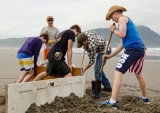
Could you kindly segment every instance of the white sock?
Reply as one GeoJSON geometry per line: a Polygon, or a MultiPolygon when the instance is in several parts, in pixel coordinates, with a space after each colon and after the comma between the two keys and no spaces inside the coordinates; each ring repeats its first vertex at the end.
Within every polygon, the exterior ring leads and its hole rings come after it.
{"type": "Polygon", "coordinates": [[[110,101],[109,99],[110,103],[116,103],[116,100],[110,99],[110,101]]]}
{"type": "Polygon", "coordinates": [[[142,99],[147,99],[149,97],[143,97],[142,95],[142,99]]]}

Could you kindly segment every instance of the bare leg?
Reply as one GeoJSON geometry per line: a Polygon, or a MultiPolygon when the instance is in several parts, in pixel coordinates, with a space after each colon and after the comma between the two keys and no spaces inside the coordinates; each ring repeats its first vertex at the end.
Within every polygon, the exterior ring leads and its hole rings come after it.
{"type": "Polygon", "coordinates": [[[46,71],[39,73],[34,79],[33,81],[37,81],[40,80],[46,76],[47,76],[47,75],[46,71]]]}
{"type": "Polygon", "coordinates": [[[111,99],[116,100],[118,96],[119,91],[122,83],[122,78],[123,74],[120,72],[116,70],[115,69],[114,75],[114,79],[113,83],[112,92],[111,99]]]}
{"type": "Polygon", "coordinates": [[[24,78],[22,82],[27,82],[30,78],[31,80],[31,78],[34,74],[34,69],[30,71],[29,74],[27,74],[24,78]]]}
{"type": "Polygon", "coordinates": [[[19,78],[17,82],[15,83],[21,83],[25,77],[25,76],[29,74],[29,72],[24,72],[19,78]]]}
{"type": "Polygon", "coordinates": [[[63,77],[72,77],[73,76],[72,73],[68,73],[68,74],[63,77]]]}
{"type": "Polygon", "coordinates": [[[144,97],[148,96],[146,94],[146,84],[144,79],[142,75],[140,74],[136,74],[135,72],[135,75],[137,78],[142,92],[142,96],[144,97]]]}

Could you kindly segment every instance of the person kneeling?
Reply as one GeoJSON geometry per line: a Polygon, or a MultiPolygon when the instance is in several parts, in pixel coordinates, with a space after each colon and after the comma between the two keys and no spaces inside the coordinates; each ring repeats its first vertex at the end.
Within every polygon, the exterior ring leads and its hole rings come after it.
{"type": "Polygon", "coordinates": [[[60,33],[57,37],[57,41],[53,46],[50,51],[48,55],[48,57],[47,59],[49,60],[46,71],[41,73],[37,75],[35,79],[32,81],[35,81],[40,80],[48,75],[53,76],[53,72],[55,71],[59,73],[58,74],[62,77],[71,77],[72,75],[72,67],[73,67],[71,62],[72,58],[72,47],[74,40],[75,42],[75,38],[80,32],[81,34],[81,29],[78,25],[74,25],[68,30],[66,30],[60,33]],[[67,52],[68,66],[65,62],[65,58],[64,57],[67,52]]]}

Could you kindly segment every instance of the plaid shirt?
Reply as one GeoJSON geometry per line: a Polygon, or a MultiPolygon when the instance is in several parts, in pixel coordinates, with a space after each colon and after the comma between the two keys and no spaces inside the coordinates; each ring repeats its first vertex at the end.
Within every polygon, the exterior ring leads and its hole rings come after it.
{"type": "Polygon", "coordinates": [[[97,35],[96,36],[96,32],[92,31],[88,31],[84,33],[88,36],[88,43],[86,49],[88,54],[89,60],[89,64],[92,65],[94,64],[96,56],[96,54],[105,53],[105,50],[107,42],[104,38],[97,35]]]}

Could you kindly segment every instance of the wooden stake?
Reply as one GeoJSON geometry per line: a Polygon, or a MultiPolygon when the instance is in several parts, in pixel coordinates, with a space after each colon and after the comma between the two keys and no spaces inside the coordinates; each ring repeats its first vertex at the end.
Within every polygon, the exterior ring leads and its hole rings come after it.
{"type": "Polygon", "coordinates": [[[6,93],[5,97],[6,95],[6,100],[5,104],[6,108],[6,113],[8,113],[8,85],[6,85],[6,93]]]}

